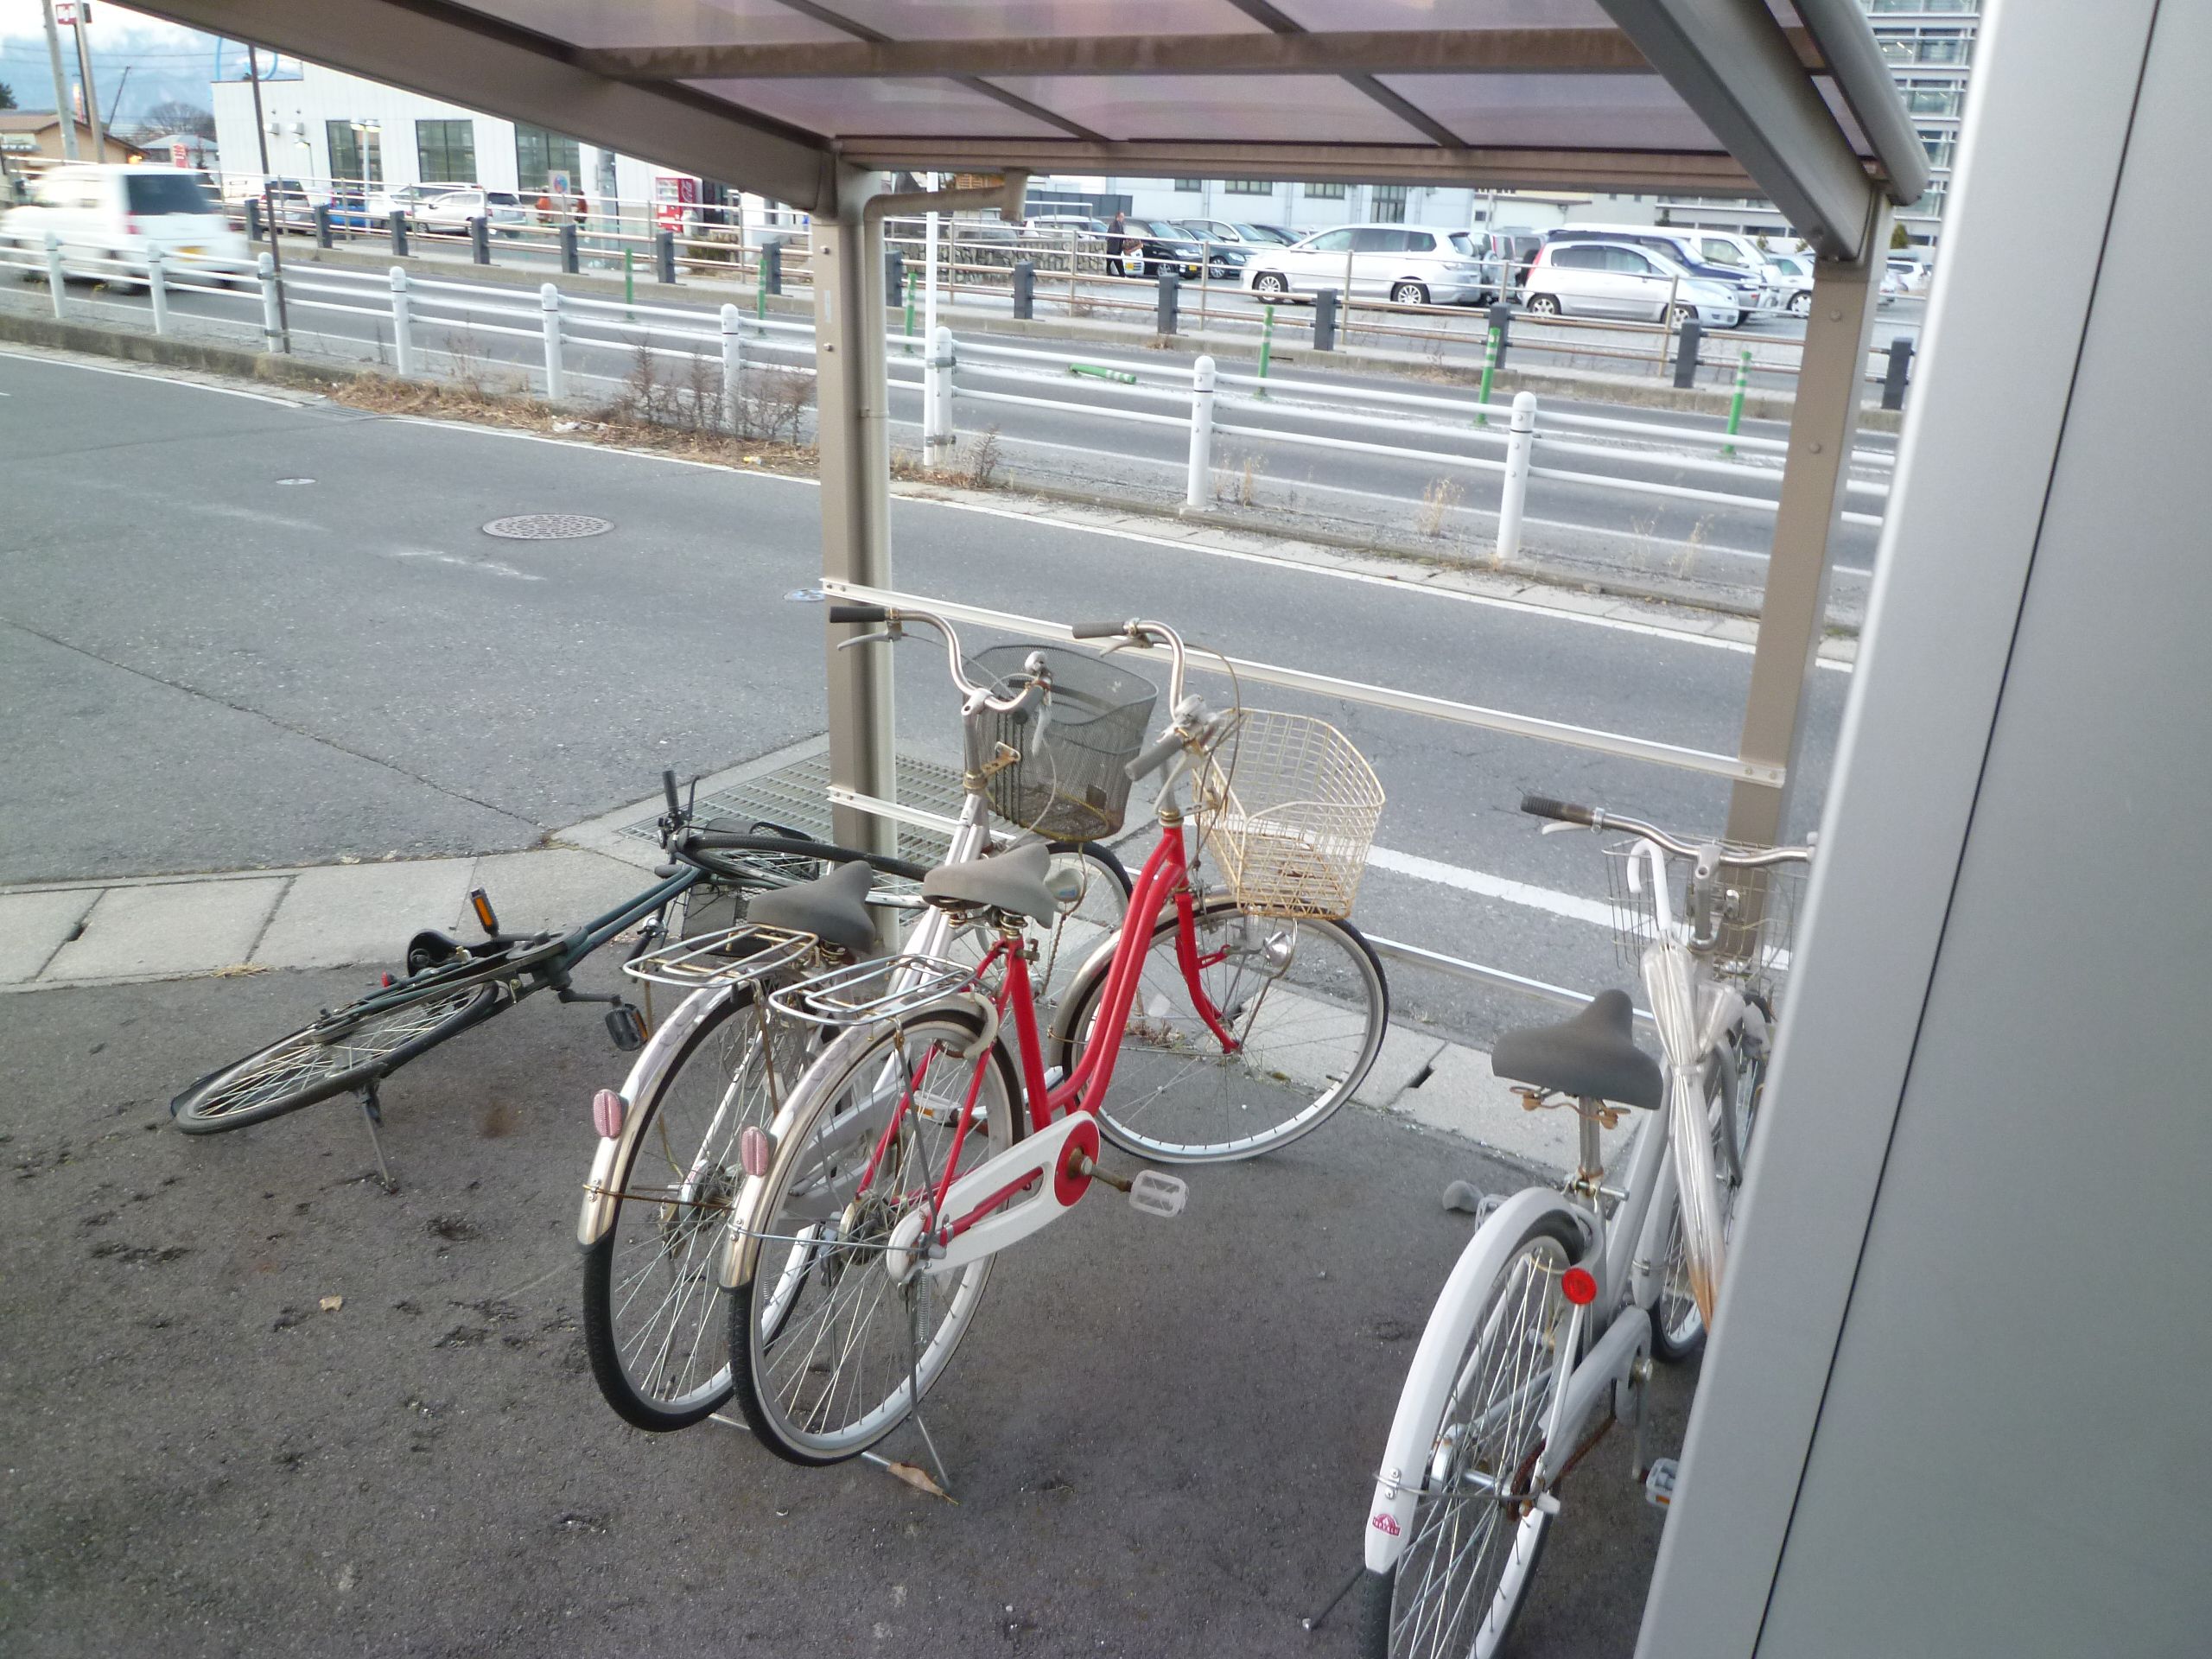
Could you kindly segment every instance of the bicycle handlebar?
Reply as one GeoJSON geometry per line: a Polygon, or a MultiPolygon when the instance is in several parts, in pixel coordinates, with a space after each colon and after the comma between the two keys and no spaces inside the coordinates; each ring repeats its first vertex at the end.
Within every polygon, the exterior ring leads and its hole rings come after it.
{"type": "MultiPolygon", "coordinates": [[[[1701,858],[1714,844],[1688,842],[1674,836],[1647,822],[1585,805],[1566,803],[1535,795],[1523,795],[1520,810],[1529,815],[1601,831],[1614,830],[1649,841],[1671,855],[1693,860],[1701,858]]],[[[1814,849],[1808,846],[1782,846],[1759,850],[1725,849],[1717,861],[1735,867],[1755,868],[1811,861],[1814,849]]]]}
{"type": "Polygon", "coordinates": [[[1170,760],[1185,744],[1185,734],[1179,728],[1172,728],[1125,766],[1126,775],[1134,782],[1141,779],[1170,760]]]}
{"type": "Polygon", "coordinates": [[[861,636],[842,642],[839,649],[876,640],[896,640],[904,624],[918,623],[935,628],[946,645],[950,677],[963,698],[963,713],[985,709],[1005,715],[1033,705],[1046,690],[1045,683],[1033,681],[1012,696],[994,696],[988,689],[969,681],[963,670],[963,656],[956,629],[947,619],[930,612],[861,603],[836,602],[829,607],[828,620],[832,624],[886,624],[891,631],[880,636],[861,636]]]}

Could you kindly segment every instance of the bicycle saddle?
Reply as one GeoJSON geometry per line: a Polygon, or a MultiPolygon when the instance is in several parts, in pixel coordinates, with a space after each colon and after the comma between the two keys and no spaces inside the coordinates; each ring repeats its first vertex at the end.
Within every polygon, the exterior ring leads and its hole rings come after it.
{"type": "Polygon", "coordinates": [[[1023,915],[1047,927],[1058,919],[1059,906],[1044,881],[1051,855],[1046,842],[1032,841],[1007,854],[938,866],[929,873],[921,885],[923,899],[954,908],[982,907],[1023,915]]]}
{"type": "Polygon", "coordinates": [[[1663,1079],[1658,1063],[1636,1046],[1632,1034],[1632,1005],[1625,992],[1610,988],[1571,1018],[1553,1025],[1513,1030],[1499,1037],[1491,1054],[1493,1073],[1501,1077],[1571,1096],[1657,1110],[1663,1103],[1663,1079]]]}
{"type": "Polygon", "coordinates": [[[873,886],[874,871],[867,862],[856,860],[840,865],[818,879],[760,893],[749,900],[746,914],[749,921],[811,934],[858,958],[874,954],[877,944],[875,925],[863,899],[873,886]]]}

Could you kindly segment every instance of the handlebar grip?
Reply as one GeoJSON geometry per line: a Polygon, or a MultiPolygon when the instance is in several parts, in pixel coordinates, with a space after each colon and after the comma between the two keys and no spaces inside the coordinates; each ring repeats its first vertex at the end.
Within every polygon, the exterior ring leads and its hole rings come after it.
{"type": "Polygon", "coordinates": [[[1521,810],[1529,815],[1587,827],[1594,824],[1595,814],[1591,807],[1561,802],[1549,798],[1534,795],[1524,795],[1521,802],[1521,810]]]}
{"type": "Polygon", "coordinates": [[[889,621],[890,616],[889,608],[878,605],[839,602],[830,604],[828,612],[828,620],[834,624],[877,624],[889,621]]]}
{"type": "Polygon", "coordinates": [[[671,769],[664,769],[662,775],[664,798],[671,818],[676,818],[682,816],[675,772],[671,769]]]}
{"type": "Polygon", "coordinates": [[[1128,625],[1125,620],[1079,622],[1071,625],[1071,633],[1073,638],[1079,639],[1119,636],[1126,631],[1128,625]]]}
{"type": "Polygon", "coordinates": [[[1166,763],[1181,748],[1184,740],[1179,733],[1171,730],[1139,753],[1124,769],[1131,781],[1139,780],[1166,763]]]}

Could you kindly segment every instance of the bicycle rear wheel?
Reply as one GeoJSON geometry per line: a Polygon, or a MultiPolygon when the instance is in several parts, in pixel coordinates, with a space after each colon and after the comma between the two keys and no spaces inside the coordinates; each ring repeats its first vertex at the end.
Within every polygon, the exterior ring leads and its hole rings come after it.
{"type": "Polygon", "coordinates": [[[1015,1074],[1003,1042],[985,1038],[983,1016],[966,1007],[947,1006],[908,1020],[899,1033],[861,1028],[837,1039],[808,1071],[770,1132],[779,1151],[766,1176],[746,1185],[737,1212],[755,1229],[734,1239],[728,1336],[734,1397],[753,1433],[770,1451],[793,1463],[820,1465],[853,1457],[892,1432],[943,1374],[973,1319],[993,1265],[988,1255],[941,1278],[917,1271],[903,1287],[892,1282],[882,1252],[902,1218],[925,1202],[944,1176],[963,1114],[973,1118],[954,1166],[962,1174],[1013,1143],[1015,1074]]]}
{"type": "Polygon", "coordinates": [[[505,994],[495,981],[485,980],[454,986],[454,973],[433,970],[418,993],[396,1003],[391,1000],[404,987],[378,992],[195,1082],[173,1098],[170,1109],[178,1129],[205,1135],[249,1126],[373,1082],[504,1007],[505,994]]]}
{"type": "MultiPolygon", "coordinates": [[[[1179,924],[1172,909],[1154,926],[1123,1031],[1105,1033],[1121,1044],[1111,1088],[1097,1110],[1104,1135],[1126,1150],[1162,1163],[1236,1160],[1279,1147],[1316,1128],[1356,1090],[1378,1052],[1388,1020],[1388,983],[1372,949],[1350,924],[1312,918],[1291,920],[1252,915],[1224,895],[1195,909],[1192,939],[1198,981],[1229,1037],[1226,1043],[1198,1010],[1180,958],[1179,924]]],[[[1096,1033],[1111,961],[1101,952],[1069,993],[1058,1062],[1071,1071],[1096,1033]]]]}

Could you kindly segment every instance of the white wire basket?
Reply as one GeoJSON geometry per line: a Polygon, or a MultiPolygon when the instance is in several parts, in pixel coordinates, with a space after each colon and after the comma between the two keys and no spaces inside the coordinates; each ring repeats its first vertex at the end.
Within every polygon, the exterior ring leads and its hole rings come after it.
{"type": "Polygon", "coordinates": [[[1327,721],[1306,715],[1249,709],[1240,711],[1225,735],[1205,757],[1198,777],[1196,800],[1205,840],[1240,906],[1253,913],[1281,917],[1343,918],[1352,910],[1385,798],[1372,768],[1349,740],[1327,721]]]}
{"type": "MultiPolygon", "coordinates": [[[[1779,988],[1790,966],[1796,923],[1808,867],[1800,862],[1755,867],[1730,861],[1729,854],[1750,855],[1770,849],[1722,842],[1714,878],[1716,890],[1709,926],[1713,942],[1709,960],[1716,974],[1752,981],[1770,992],[1779,988]]],[[[1648,863],[1635,852],[1640,842],[1631,838],[1605,849],[1618,958],[1631,973],[1639,969],[1644,950],[1657,939],[1658,927],[1648,863]]],[[[1671,854],[1665,861],[1669,883],[1669,911],[1678,920],[1686,919],[1692,871],[1688,860],[1671,854]]]]}

